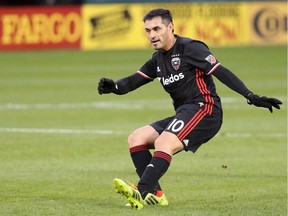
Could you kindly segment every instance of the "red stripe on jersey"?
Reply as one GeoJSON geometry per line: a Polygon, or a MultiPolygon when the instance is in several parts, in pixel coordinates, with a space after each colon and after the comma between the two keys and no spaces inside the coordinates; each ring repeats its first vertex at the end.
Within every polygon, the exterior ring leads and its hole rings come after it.
{"type": "Polygon", "coordinates": [[[205,100],[205,105],[204,110],[199,110],[193,117],[178,134],[178,138],[182,141],[199,123],[208,113],[210,115],[212,112],[213,107],[214,103],[214,99],[211,96],[210,91],[209,91],[205,82],[203,78],[204,74],[205,73],[197,69],[196,70],[196,82],[202,96],[205,100]]]}
{"type": "Polygon", "coordinates": [[[153,155],[153,157],[156,157],[161,158],[165,160],[169,163],[170,163],[172,159],[171,155],[168,154],[164,152],[159,151],[155,151],[153,155]]]}
{"type": "Polygon", "coordinates": [[[214,103],[214,99],[211,96],[211,94],[207,87],[207,85],[204,80],[203,78],[204,74],[205,73],[197,69],[196,70],[196,82],[200,91],[200,92],[205,100],[205,107],[204,111],[208,114],[210,115],[212,112],[213,107],[214,103]]]}
{"type": "Polygon", "coordinates": [[[140,71],[135,72],[137,73],[143,77],[150,80],[154,80],[154,79],[148,76],[142,72],[140,71]]]}
{"type": "Polygon", "coordinates": [[[149,149],[147,145],[140,145],[138,146],[131,147],[129,150],[131,154],[132,153],[143,151],[149,150],[149,149]]]}

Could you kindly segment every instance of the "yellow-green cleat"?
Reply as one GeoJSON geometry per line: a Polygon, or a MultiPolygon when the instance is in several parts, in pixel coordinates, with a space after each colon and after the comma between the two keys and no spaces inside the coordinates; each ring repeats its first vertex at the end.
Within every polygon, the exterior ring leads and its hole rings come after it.
{"type": "MultiPolygon", "coordinates": [[[[163,191],[158,190],[156,194],[157,195],[150,193],[148,193],[144,200],[144,204],[147,205],[153,205],[168,206],[168,200],[166,196],[163,192],[163,191]]],[[[130,203],[128,203],[124,206],[131,207],[130,203]]]]}
{"type": "Polygon", "coordinates": [[[165,195],[162,191],[157,191],[156,195],[152,194],[153,193],[148,193],[145,198],[144,200],[145,204],[150,205],[155,205],[166,206],[168,205],[168,201],[166,196],[165,195]]]}
{"type": "Polygon", "coordinates": [[[128,183],[120,179],[117,178],[113,180],[113,182],[117,193],[118,193],[126,197],[129,203],[131,208],[138,209],[142,209],[144,205],[144,201],[142,198],[140,193],[135,185],[128,183]]]}

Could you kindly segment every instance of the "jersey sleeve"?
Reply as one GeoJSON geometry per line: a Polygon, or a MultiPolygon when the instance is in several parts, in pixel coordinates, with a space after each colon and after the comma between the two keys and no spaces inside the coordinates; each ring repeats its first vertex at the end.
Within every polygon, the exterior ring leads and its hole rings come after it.
{"type": "Polygon", "coordinates": [[[136,72],[140,75],[145,78],[149,80],[153,80],[157,77],[156,72],[156,67],[154,63],[153,57],[147,61],[147,62],[136,72]]]}
{"type": "Polygon", "coordinates": [[[185,50],[187,55],[188,55],[189,63],[202,71],[207,75],[209,75],[213,73],[216,69],[218,67],[221,65],[220,63],[214,56],[210,51],[209,49],[204,43],[196,41],[193,41],[187,45],[185,50]]]}

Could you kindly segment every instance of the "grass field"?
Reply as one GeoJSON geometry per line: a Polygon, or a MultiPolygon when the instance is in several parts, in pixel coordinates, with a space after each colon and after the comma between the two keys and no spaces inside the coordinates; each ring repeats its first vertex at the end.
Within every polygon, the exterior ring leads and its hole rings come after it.
{"type": "Polygon", "coordinates": [[[287,100],[286,96],[287,68],[286,47],[267,47],[219,48],[211,49],[221,63],[239,76],[251,90],[258,94],[276,97],[283,101],[282,109],[271,114],[267,110],[247,105],[245,99],[214,79],[223,102],[224,122],[220,133],[195,154],[184,152],[175,156],[169,170],[161,182],[170,203],[168,207],[147,207],[140,211],[125,208],[125,199],[116,194],[111,181],[116,177],[135,182],[137,178],[127,149],[127,137],[133,129],[172,114],[173,110],[168,96],[164,91],[157,80],[125,96],[107,95],[99,96],[96,89],[99,78],[104,76],[116,79],[134,73],[151,55],[153,50],[129,51],[95,51],[91,52],[69,51],[13,52],[0,53],[0,202],[0,216],[23,215],[49,216],[54,215],[104,216],[119,215],[165,215],[188,216],[258,215],[277,216],[287,215],[287,100]]]}

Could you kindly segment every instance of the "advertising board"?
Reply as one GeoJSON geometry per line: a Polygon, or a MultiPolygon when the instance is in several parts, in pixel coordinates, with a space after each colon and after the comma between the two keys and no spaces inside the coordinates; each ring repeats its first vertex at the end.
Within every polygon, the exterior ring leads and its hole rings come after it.
{"type": "Polygon", "coordinates": [[[88,5],[83,7],[84,33],[82,43],[83,49],[101,49],[106,48],[110,49],[125,48],[146,48],[150,46],[146,36],[142,19],[149,10],[159,7],[164,7],[172,11],[173,17],[173,21],[175,25],[175,33],[184,36],[199,40],[203,40],[210,46],[214,46],[247,44],[248,38],[248,27],[246,10],[246,6],[244,3],[222,4],[158,4],[143,4],[95,5],[88,5]]]}
{"type": "Polygon", "coordinates": [[[250,16],[248,21],[250,30],[250,44],[260,44],[258,45],[267,44],[287,44],[287,2],[261,2],[263,3],[258,2],[259,3],[250,3],[249,8],[250,16]]]}
{"type": "Polygon", "coordinates": [[[0,50],[7,50],[38,49],[47,49],[70,48],[80,48],[80,43],[82,35],[82,20],[80,11],[80,7],[35,7],[15,8],[0,8],[0,50]]]}
{"type": "Polygon", "coordinates": [[[167,3],[161,4],[157,3],[149,4],[96,4],[77,6],[29,7],[0,7],[0,50],[55,49],[70,49],[70,48],[87,50],[108,49],[138,49],[151,47],[146,35],[142,19],[149,10],[156,8],[167,8],[172,12],[175,29],[175,33],[185,37],[203,41],[209,46],[237,46],[287,44],[287,2],[230,2],[228,3],[167,3]]]}

